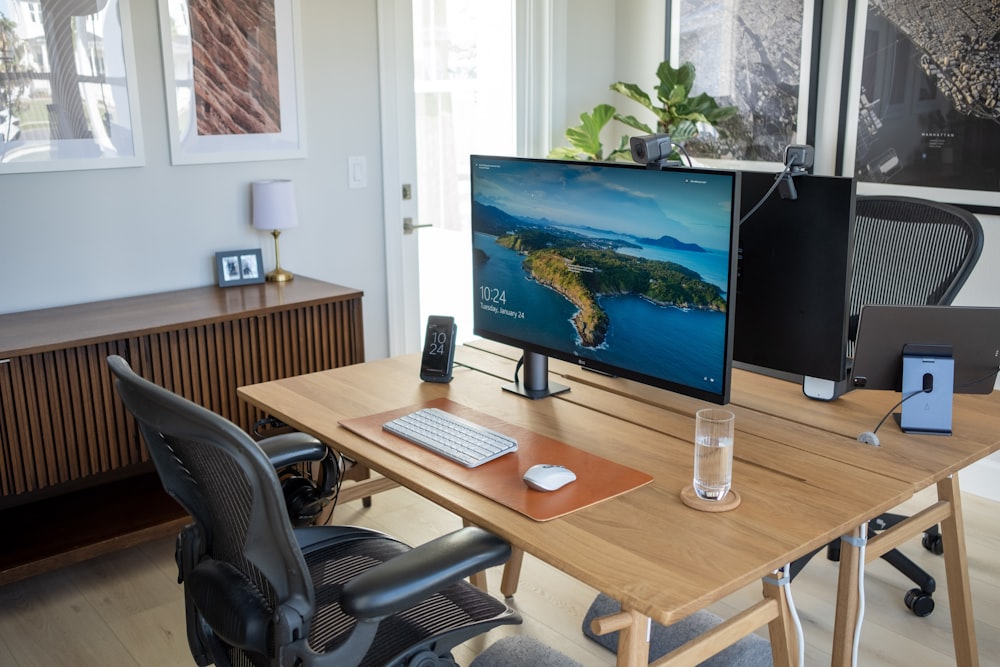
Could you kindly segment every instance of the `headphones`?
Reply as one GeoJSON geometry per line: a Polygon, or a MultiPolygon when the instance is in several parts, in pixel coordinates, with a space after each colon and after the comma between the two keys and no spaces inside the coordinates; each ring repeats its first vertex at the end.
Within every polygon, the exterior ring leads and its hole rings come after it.
{"type": "Polygon", "coordinates": [[[320,476],[318,481],[313,480],[311,475],[303,475],[295,465],[277,470],[289,518],[294,527],[304,527],[312,524],[329,503],[336,487],[338,487],[340,467],[332,450],[327,448],[320,461],[320,476]]]}

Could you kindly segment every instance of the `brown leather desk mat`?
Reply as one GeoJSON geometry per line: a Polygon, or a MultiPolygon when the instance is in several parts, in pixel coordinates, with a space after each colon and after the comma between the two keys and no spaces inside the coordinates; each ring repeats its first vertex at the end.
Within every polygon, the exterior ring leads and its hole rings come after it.
{"type": "Polygon", "coordinates": [[[651,482],[653,478],[646,474],[490,416],[445,398],[440,398],[418,405],[340,422],[342,426],[361,436],[453,481],[537,521],[547,521],[622,494],[651,482]],[[449,460],[382,429],[382,423],[424,407],[435,407],[518,439],[518,450],[471,469],[449,460]],[[553,463],[565,466],[578,475],[576,480],[553,492],[542,492],[528,488],[522,478],[524,472],[534,464],[553,463]]]}

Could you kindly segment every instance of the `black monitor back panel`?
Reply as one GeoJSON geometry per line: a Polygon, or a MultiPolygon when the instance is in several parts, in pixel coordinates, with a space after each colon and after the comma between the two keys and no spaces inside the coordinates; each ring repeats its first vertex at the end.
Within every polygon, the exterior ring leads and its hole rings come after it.
{"type": "MultiPolygon", "coordinates": [[[[775,191],[739,229],[739,258],[735,312],[734,365],[780,376],[808,376],[837,381],[846,379],[847,334],[854,233],[855,182],[851,178],[808,175],[795,177],[796,200],[785,200],[775,191]]],[[[759,201],[774,182],[774,173],[746,172],[742,174],[741,217],[759,201]]]]}

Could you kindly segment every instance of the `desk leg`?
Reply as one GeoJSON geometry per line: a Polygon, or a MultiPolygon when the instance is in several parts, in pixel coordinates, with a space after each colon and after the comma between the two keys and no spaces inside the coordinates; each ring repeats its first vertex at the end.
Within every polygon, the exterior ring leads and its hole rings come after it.
{"type": "Polygon", "coordinates": [[[501,583],[501,593],[507,598],[513,597],[517,590],[524,554],[524,550],[513,546],[510,557],[504,567],[501,583]]]}
{"type": "MultiPolygon", "coordinates": [[[[861,557],[860,547],[845,541],[841,545],[838,590],[831,663],[835,667],[846,667],[851,665],[854,633],[860,613],[859,582],[859,569],[861,557]]],[[[866,525],[853,530],[850,537],[859,542],[867,532],[866,525]]]]}
{"type": "Polygon", "coordinates": [[[798,650],[798,643],[790,607],[784,589],[788,584],[775,583],[788,576],[783,573],[777,573],[775,581],[768,578],[763,578],[763,597],[775,600],[778,604],[778,610],[777,617],[768,623],[768,628],[772,651],[772,658],[774,667],[791,667],[797,664],[798,650]]]}
{"type": "Polygon", "coordinates": [[[946,579],[950,607],[952,630],[957,665],[966,666],[979,666],[978,648],[975,632],[970,583],[968,573],[966,547],[964,537],[964,525],[958,476],[956,473],[937,483],[938,499],[950,502],[951,508],[950,516],[941,522],[941,529],[944,552],[946,579]]]}

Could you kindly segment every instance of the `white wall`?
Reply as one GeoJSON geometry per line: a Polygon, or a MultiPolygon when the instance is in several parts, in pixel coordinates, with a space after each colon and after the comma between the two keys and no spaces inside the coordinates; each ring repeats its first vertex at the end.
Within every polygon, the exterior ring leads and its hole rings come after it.
{"type": "Polygon", "coordinates": [[[4,313],[203,285],[214,284],[214,254],[217,250],[262,247],[266,269],[273,268],[273,240],[250,227],[250,181],[268,178],[289,178],[295,181],[300,226],[281,235],[281,264],[295,273],[363,289],[366,350],[369,359],[385,356],[388,351],[383,219],[382,215],[378,77],[375,4],[371,2],[296,0],[300,9],[307,159],[173,167],[170,163],[156,2],[131,2],[146,165],[141,168],[0,175],[0,313],[4,313]],[[369,187],[351,190],[347,187],[347,156],[367,156],[369,187]]]}

